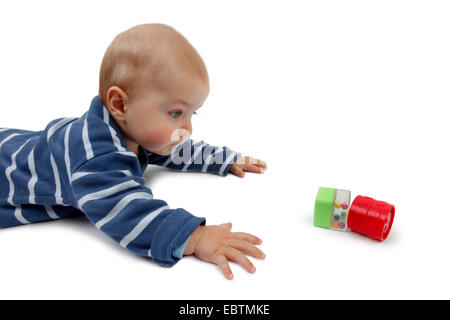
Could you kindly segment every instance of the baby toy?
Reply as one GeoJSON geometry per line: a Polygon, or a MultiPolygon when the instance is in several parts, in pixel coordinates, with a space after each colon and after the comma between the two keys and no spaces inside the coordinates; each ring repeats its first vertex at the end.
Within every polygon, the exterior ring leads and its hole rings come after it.
{"type": "Polygon", "coordinates": [[[382,241],[386,239],[391,229],[395,213],[395,207],[392,205],[383,201],[379,201],[372,198],[358,195],[350,206],[351,192],[347,190],[320,187],[315,201],[314,220],[314,226],[343,231],[348,231],[352,230],[378,240],[382,241]]]}

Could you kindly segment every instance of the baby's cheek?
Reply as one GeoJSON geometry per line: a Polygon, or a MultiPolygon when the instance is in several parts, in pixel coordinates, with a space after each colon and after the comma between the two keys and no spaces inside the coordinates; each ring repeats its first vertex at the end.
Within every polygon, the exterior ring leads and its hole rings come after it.
{"type": "Polygon", "coordinates": [[[165,133],[161,131],[152,131],[148,133],[147,133],[144,139],[145,144],[154,147],[160,147],[166,144],[167,144],[166,137],[165,133]]]}
{"type": "Polygon", "coordinates": [[[159,130],[155,130],[149,137],[151,139],[156,142],[157,142],[162,145],[168,145],[178,143],[187,135],[189,138],[189,133],[183,132],[186,130],[176,128],[166,127],[160,127],[159,130]]]}

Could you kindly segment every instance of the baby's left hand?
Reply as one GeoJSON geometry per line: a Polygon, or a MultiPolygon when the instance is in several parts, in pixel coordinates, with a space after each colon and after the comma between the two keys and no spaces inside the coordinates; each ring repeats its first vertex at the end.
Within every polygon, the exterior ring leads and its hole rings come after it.
{"type": "Polygon", "coordinates": [[[264,173],[267,168],[266,164],[264,161],[247,156],[241,156],[241,157],[236,160],[236,161],[231,167],[229,171],[230,172],[242,178],[245,176],[245,171],[257,173],[264,173]]]}

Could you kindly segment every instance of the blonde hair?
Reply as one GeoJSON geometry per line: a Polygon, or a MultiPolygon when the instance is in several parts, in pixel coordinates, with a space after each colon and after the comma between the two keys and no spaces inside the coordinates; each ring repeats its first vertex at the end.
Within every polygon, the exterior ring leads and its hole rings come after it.
{"type": "Polygon", "coordinates": [[[111,86],[118,86],[130,95],[141,85],[151,81],[158,81],[164,79],[171,67],[176,64],[179,70],[181,65],[182,69],[192,72],[206,79],[208,78],[206,68],[203,61],[197,52],[184,36],[171,27],[163,24],[141,24],[133,27],[117,35],[107,49],[104,55],[100,69],[99,90],[99,96],[104,105],[107,99],[107,92],[111,86]]]}

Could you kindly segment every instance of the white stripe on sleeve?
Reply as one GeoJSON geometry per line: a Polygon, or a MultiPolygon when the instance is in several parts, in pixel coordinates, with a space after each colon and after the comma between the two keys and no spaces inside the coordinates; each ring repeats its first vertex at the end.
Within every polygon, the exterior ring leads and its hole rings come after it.
{"type": "Polygon", "coordinates": [[[112,187],[95,192],[86,195],[81,198],[78,202],[78,207],[81,209],[86,202],[103,198],[114,194],[127,189],[140,185],[141,184],[133,180],[130,180],[116,185],[112,187]]]}
{"type": "Polygon", "coordinates": [[[152,212],[142,219],[131,232],[127,235],[120,241],[120,245],[125,248],[126,248],[129,243],[138,237],[143,230],[150,224],[152,220],[156,217],[164,210],[169,209],[169,207],[168,206],[164,206],[152,212]]]}
{"type": "Polygon", "coordinates": [[[128,195],[121,199],[107,215],[95,224],[98,229],[101,229],[101,227],[116,217],[128,204],[134,200],[139,199],[146,199],[150,200],[154,198],[149,193],[143,192],[139,192],[137,193],[132,193],[128,195]]]}
{"type": "MultiPolygon", "coordinates": [[[[83,177],[87,175],[94,174],[98,174],[101,172],[77,172],[72,175],[71,180],[73,182],[78,179],[83,177]]],[[[126,176],[132,176],[132,174],[130,170],[118,170],[118,172],[122,173],[126,176]]]]}

